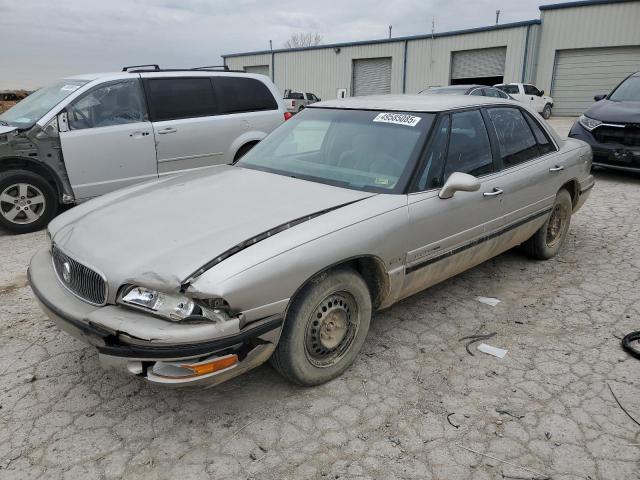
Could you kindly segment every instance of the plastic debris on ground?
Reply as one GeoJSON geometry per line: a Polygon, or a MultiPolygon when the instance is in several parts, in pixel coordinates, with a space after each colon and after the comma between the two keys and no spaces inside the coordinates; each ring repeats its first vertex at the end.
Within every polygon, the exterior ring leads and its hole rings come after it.
{"type": "Polygon", "coordinates": [[[507,350],[481,343],[482,344],[478,345],[477,349],[482,352],[502,359],[506,355],[508,351],[507,350]]]}
{"type": "Polygon", "coordinates": [[[499,299],[491,297],[487,297],[479,296],[475,298],[475,299],[480,302],[491,306],[495,306],[501,302],[499,299]]]}

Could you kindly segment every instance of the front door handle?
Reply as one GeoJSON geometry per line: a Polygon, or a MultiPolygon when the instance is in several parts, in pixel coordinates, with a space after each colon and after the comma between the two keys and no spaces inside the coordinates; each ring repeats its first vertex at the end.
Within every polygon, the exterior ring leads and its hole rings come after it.
{"type": "Polygon", "coordinates": [[[485,192],[484,191],[483,196],[487,197],[491,197],[496,196],[503,194],[503,190],[497,187],[496,187],[490,192],[485,192]]]}
{"type": "Polygon", "coordinates": [[[550,172],[556,172],[564,170],[564,168],[565,167],[556,165],[556,166],[550,168],[549,171],[550,172]]]}
{"type": "Polygon", "coordinates": [[[177,132],[177,129],[172,127],[166,127],[168,128],[164,128],[158,131],[158,134],[168,134],[177,132]]]}

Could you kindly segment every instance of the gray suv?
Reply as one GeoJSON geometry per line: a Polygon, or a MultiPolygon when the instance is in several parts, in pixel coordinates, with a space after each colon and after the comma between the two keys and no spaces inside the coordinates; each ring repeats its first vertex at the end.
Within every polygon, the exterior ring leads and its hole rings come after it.
{"type": "Polygon", "coordinates": [[[74,204],[132,184],[165,176],[234,162],[286,119],[284,105],[276,88],[266,76],[212,69],[162,70],[157,65],[126,67],[119,73],[80,75],[64,79],[37,91],[0,116],[0,226],[17,233],[40,230],[54,217],[60,204],[74,204]]]}

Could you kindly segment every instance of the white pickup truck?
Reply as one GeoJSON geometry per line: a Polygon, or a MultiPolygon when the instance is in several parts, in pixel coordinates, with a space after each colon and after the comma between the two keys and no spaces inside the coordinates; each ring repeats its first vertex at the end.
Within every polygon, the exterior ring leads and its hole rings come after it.
{"type": "Polygon", "coordinates": [[[310,93],[303,93],[290,90],[285,90],[284,97],[285,108],[289,112],[293,113],[297,113],[302,110],[307,106],[313,103],[318,102],[322,100],[314,94],[310,93]]]}
{"type": "Polygon", "coordinates": [[[546,119],[550,118],[552,113],[553,101],[552,97],[544,95],[544,90],[539,90],[535,85],[519,83],[509,83],[507,84],[498,84],[493,86],[508,94],[516,100],[526,104],[539,113],[546,119]]]}

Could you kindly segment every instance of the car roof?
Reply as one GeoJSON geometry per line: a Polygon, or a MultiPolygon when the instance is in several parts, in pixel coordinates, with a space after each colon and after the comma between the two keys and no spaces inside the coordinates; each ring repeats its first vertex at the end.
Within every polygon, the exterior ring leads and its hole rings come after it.
{"type": "Polygon", "coordinates": [[[507,104],[505,105],[522,104],[509,100],[500,98],[462,95],[434,95],[402,94],[400,95],[384,95],[353,97],[319,102],[309,106],[308,108],[337,108],[346,109],[403,111],[426,112],[437,112],[474,106],[507,104]]]}

